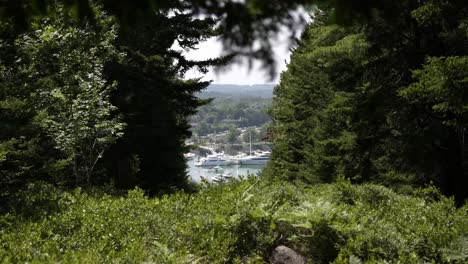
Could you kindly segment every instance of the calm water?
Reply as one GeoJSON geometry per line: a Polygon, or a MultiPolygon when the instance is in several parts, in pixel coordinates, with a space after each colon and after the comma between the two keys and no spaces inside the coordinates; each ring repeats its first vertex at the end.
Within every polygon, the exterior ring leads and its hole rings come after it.
{"type": "Polygon", "coordinates": [[[223,171],[216,171],[211,167],[198,167],[193,164],[198,160],[196,156],[195,159],[189,160],[188,163],[189,175],[192,181],[197,182],[201,181],[200,175],[209,180],[210,180],[219,173],[226,173],[231,172],[234,177],[237,178],[242,175],[242,176],[246,176],[248,174],[253,174],[255,175],[261,171],[266,165],[243,165],[245,166],[238,165],[226,166],[222,166],[223,171]]]}

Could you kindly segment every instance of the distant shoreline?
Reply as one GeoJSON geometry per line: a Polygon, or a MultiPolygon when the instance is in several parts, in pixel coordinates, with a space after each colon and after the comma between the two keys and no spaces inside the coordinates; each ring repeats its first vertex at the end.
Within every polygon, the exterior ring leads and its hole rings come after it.
{"type": "Polygon", "coordinates": [[[210,84],[208,87],[200,92],[200,95],[212,95],[217,94],[224,95],[247,96],[267,98],[273,98],[273,91],[276,84],[260,84],[248,85],[226,84],[210,84]]]}

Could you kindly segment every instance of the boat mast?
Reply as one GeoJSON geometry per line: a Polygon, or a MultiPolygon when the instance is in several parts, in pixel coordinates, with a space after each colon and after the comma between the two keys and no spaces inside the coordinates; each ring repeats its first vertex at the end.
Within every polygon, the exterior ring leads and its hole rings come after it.
{"type": "Polygon", "coordinates": [[[252,144],[251,133],[251,129],[249,129],[249,155],[252,156],[252,144]]]}
{"type": "Polygon", "coordinates": [[[214,136],[214,140],[212,148],[212,154],[216,154],[216,138],[217,132],[215,128],[214,136]]]}

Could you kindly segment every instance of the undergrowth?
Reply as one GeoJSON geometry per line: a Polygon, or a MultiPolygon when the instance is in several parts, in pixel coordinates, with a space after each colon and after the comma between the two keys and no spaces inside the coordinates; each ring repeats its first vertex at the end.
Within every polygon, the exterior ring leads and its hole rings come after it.
{"type": "Polygon", "coordinates": [[[411,195],[402,195],[377,185],[352,185],[346,182],[308,186],[299,186],[284,182],[264,182],[256,177],[222,186],[205,186],[196,194],[178,193],[157,198],[147,198],[141,189],[132,190],[125,195],[110,195],[98,190],[65,192],[48,185],[39,183],[30,185],[28,189],[11,198],[12,207],[0,217],[0,263],[30,262],[35,263],[61,262],[67,263],[267,263],[273,249],[279,245],[286,245],[307,257],[309,263],[466,263],[468,259],[468,205],[456,209],[452,199],[442,196],[433,188],[422,189],[411,195]]]}

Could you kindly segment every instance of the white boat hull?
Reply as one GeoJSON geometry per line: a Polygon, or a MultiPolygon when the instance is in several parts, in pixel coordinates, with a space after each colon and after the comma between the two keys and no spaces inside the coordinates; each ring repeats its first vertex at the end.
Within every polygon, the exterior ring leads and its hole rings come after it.
{"type": "Polygon", "coordinates": [[[265,153],[265,154],[256,155],[252,155],[239,159],[239,164],[244,165],[263,165],[267,164],[270,158],[269,153],[265,153]]]}
{"type": "Polygon", "coordinates": [[[270,160],[241,160],[238,162],[242,165],[263,165],[268,164],[266,163],[270,160]]]}
{"type": "Polygon", "coordinates": [[[201,162],[197,162],[193,165],[198,166],[226,166],[227,164],[227,162],[225,161],[199,161],[201,162]]]}

